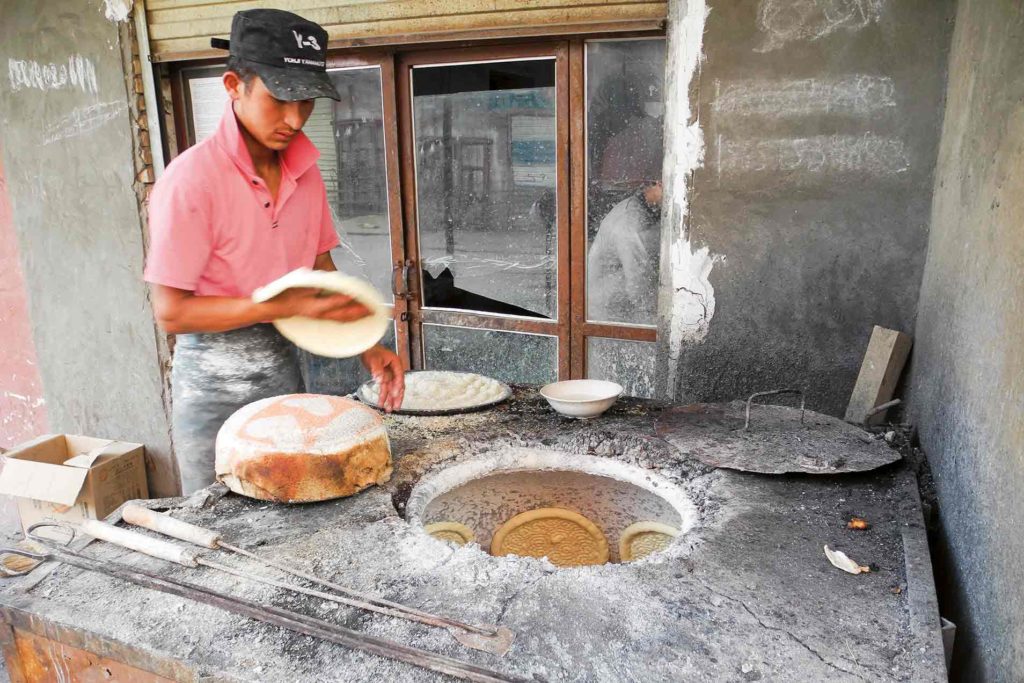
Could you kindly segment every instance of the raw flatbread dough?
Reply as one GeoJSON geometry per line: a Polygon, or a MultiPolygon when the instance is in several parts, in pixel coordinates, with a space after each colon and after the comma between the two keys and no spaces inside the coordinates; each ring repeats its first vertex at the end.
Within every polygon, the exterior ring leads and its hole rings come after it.
{"type": "MultiPolygon", "coordinates": [[[[507,387],[499,381],[478,374],[441,371],[423,371],[408,373],[405,377],[405,394],[400,411],[433,411],[465,409],[497,402],[506,397],[508,393],[507,387]]],[[[379,385],[374,381],[363,386],[361,396],[368,404],[375,405],[379,403],[379,385]]]]}
{"type": "Polygon", "coordinates": [[[641,521],[631,525],[622,532],[619,543],[619,552],[621,561],[626,562],[638,559],[662,550],[668,546],[679,533],[679,530],[669,525],[653,521],[641,521]]]}
{"type": "Polygon", "coordinates": [[[274,324],[282,335],[298,346],[312,353],[322,356],[340,358],[356,356],[377,344],[386,332],[392,320],[384,306],[381,296],[371,284],[359,278],[344,275],[338,272],[322,271],[299,268],[256,290],[251,297],[257,303],[266,302],[289,288],[315,288],[327,293],[339,293],[351,296],[370,310],[371,314],[359,320],[345,323],[304,317],[294,317],[275,320],[274,324]]]}
{"type": "Polygon", "coordinates": [[[425,531],[432,536],[440,540],[454,543],[457,545],[462,546],[475,540],[475,535],[471,529],[464,525],[458,522],[445,521],[429,524],[424,527],[425,531]]]}
{"type": "Polygon", "coordinates": [[[491,554],[497,556],[510,554],[535,557],[547,557],[552,564],[565,567],[604,564],[609,558],[608,544],[601,530],[587,518],[570,510],[559,508],[541,508],[516,515],[503,524],[495,533],[491,545],[491,554]]]}

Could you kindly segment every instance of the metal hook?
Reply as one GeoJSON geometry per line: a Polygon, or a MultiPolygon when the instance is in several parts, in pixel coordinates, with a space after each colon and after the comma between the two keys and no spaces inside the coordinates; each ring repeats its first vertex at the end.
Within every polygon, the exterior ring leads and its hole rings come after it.
{"type": "Polygon", "coordinates": [[[28,539],[46,544],[55,543],[59,543],[64,546],[70,545],[76,537],[77,531],[74,527],[68,524],[59,522],[44,522],[36,523],[28,527],[25,534],[28,539]],[[68,539],[62,543],[52,538],[37,535],[33,533],[37,528],[52,527],[61,529],[69,533],[68,539]]]}
{"type": "MultiPolygon", "coordinates": [[[[37,552],[21,548],[0,548],[0,575],[10,578],[26,575],[38,567],[39,563],[52,559],[52,553],[45,551],[37,552]],[[37,561],[35,565],[23,570],[16,570],[9,567],[2,561],[5,556],[18,556],[37,561]]],[[[68,524],[53,522],[39,522],[28,527],[25,534],[26,539],[39,543],[45,547],[55,544],[66,546],[70,545],[76,536],[76,529],[68,524]],[[57,527],[69,533],[66,542],[32,533],[37,529],[44,527],[57,527]]]]}
{"type": "Polygon", "coordinates": [[[751,395],[746,402],[746,408],[744,430],[749,428],[751,404],[754,398],[761,396],[776,395],[780,394],[793,393],[798,394],[801,400],[800,407],[801,412],[800,421],[802,426],[804,424],[805,408],[805,398],[802,390],[792,389],[781,389],[769,391],[758,392],[751,395]]]}

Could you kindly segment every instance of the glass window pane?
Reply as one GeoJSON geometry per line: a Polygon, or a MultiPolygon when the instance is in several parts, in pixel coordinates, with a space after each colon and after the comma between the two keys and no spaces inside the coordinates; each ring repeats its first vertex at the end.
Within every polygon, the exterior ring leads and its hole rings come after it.
{"type": "MultiPolygon", "coordinates": [[[[299,349],[300,363],[307,392],[335,395],[345,395],[355,392],[361,384],[369,380],[370,375],[358,357],[343,359],[329,358],[315,355],[299,349]]],[[[395,327],[393,323],[379,343],[386,348],[396,351],[395,327]]]]}
{"type": "Polygon", "coordinates": [[[412,73],[418,222],[425,306],[554,319],[557,311],[557,247],[555,217],[556,159],[556,111],[554,58],[473,64],[415,67],[412,73]]]}
{"type": "Polygon", "coordinates": [[[660,240],[661,175],[663,155],[663,85],[665,62],[664,40],[591,41],[586,44],[587,186],[588,257],[587,262],[587,318],[594,321],[639,324],[655,324],[660,240]]]}
{"type": "Polygon", "coordinates": [[[329,73],[342,98],[339,102],[319,98],[313,114],[304,129],[321,153],[319,164],[325,183],[341,245],[332,251],[332,257],[339,271],[366,279],[376,287],[388,302],[394,301],[391,286],[392,261],[387,186],[383,110],[380,70],[376,67],[336,70],[329,73]]]}
{"type": "Polygon", "coordinates": [[[654,394],[656,351],[656,343],[593,337],[588,337],[587,342],[587,377],[593,379],[601,379],[615,382],[623,386],[627,395],[643,398],[653,398],[654,394]]]}
{"type": "Polygon", "coordinates": [[[527,384],[545,384],[557,380],[558,338],[551,336],[426,324],[422,327],[426,369],[474,372],[507,382],[527,384]]]}

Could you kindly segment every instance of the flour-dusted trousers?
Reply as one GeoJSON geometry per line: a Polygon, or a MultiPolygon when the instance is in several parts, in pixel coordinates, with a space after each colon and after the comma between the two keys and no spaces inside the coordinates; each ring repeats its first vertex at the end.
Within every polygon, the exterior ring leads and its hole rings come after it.
{"type": "Polygon", "coordinates": [[[177,335],[172,366],[172,432],[184,495],[189,494],[214,482],[215,443],[217,434],[224,421],[238,409],[254,401],[273,396],[304,392],[304,387],[297,350],[269,323],[223,332],[177,335]]]}

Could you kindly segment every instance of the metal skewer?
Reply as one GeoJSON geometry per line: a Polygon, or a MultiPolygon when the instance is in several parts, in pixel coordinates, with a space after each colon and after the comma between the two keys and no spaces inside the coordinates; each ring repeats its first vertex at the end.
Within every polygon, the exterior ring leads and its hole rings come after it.
{"type": "MultiPolygon", "coordinates": [[[[358,592],[304,571],[284,562],[258,555],[248,550],[226,543],[220,533],[188,523],[137,505],[126,505],[121,514],[126,522],[202,547],[226,550],[252,559],[262,564],[331,589],[348,597],[314,590],[279,581],[263,575],[247,573],[196,555],[195,562],[233,575],[354,607],[445,629],[463,646],[502,656],[509,650],[515,634],[506,627],[473,625],[358,592]]],[[[92,536],[92,531],[84,530],[92,536]]]]}
{"type": "MultiPolygon", "coordinates": [[[[45,552],[36,552],[15,548],[0,548],[0,558],[11,555],[42,561],[55,560],[84,570],[97,572],[138,585],[221,608],[226,611],[351,648],[474,682],[489,683],[520,681],[499,672],[435,653],[362,633],[307,615],[217,592],[199,585],[155,574],[115,562],[102,562],[59,546],[53,539],[34,534],[35,530],[44,527],[58,527],[75,535],[75,529],[63,524],[43,522],[28,527],[27,537],[44,546],[45,552]]],[[[85,525],[98,532],[102,526],[119,533],[110,535],[119,539],[115,544],[187,566],[197,566],[195,551],[92,520],[85,525]]],[[[10,572],[11,576],[25,572],[10,572]]]]}

